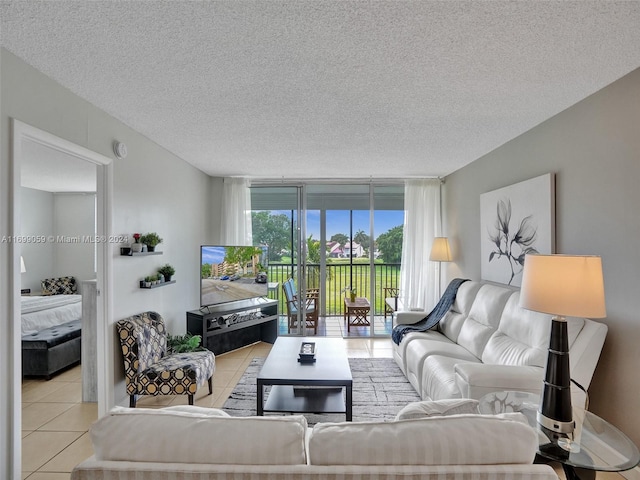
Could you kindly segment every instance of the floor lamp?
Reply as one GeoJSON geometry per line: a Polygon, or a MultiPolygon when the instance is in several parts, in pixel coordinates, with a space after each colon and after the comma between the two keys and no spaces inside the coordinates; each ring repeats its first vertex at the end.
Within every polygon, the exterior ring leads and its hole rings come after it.
{"type": "Polygon", "coordinates": [[[573,433],[575,426],[572,412],[567,325],[566,316],[592,318],[601,318],[606,316],[601,258],[597,256],[543,255],[526,255],[521,285],[520,306],[526,309],[553,315],[551,325],[551,331],[547,362],[540,405],[537,415],[537,420],[540,425],[556,434],[565,435],[573,433]]]}
{"type": "Polygon", "coordinates": [[[430,261],[438,262],[438,282],[437,299],[441,298],[440,297],[441,285],[441,262],[451,262],[451,255],[449,243],[447,237],[435,237],[433,241],[431,250],[429,258],[430,261]]]}

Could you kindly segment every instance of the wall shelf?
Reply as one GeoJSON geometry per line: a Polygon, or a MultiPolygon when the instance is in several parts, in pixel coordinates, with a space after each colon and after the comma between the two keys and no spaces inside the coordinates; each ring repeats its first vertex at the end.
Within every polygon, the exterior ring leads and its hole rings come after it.
{"type": "Polygon", "coordinates": [[[121,253],[121,256],[141,256],[158,255],[162,255],[163,253],[162,251],[158,251],[148,252],[144,251],[146,252],[132,252],[128,254],[125,254],[121,253]]]}
{"type": "Polygon", "coordinates": [[[144,287],[142,286],[138,288],[145,289],[152,289],[161,287],[176,283],[176,281],[175,280],[171,280],[171,281],[159,283],[159,284],[152,285],[148,287],[144,287]]]}

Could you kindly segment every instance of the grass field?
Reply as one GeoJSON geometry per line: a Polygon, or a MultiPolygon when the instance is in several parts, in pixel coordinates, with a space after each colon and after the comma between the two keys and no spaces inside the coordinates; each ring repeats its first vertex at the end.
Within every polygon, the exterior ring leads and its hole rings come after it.
{"type": "MultiPolygon", "coordinates": [[[[327,273],[325,285],[319,285],[319,265],[313,264],[307,266],[307,283],[309,287],[316,288],[321,287],[325,292],[326,315],[343,315],[343,297],[349,294],[348,289],[355,288],[357,296],[367,297],[374,307],[374,314],[381,315],[384,311],[384,287],[398,287],[400,264],[386,264],[381,262],[375,264],[374,290],[375,302],[372,300],[370,287],[371,283],[370,273],[371,269],[368,259],[353,259],[353,265],[349,265],[349,259],[331,259],[326,268],[327,273]]],[[[271,262],[268,271],[269,282],[279,282],[281,290],[282,283],[291,277],[295,267],[288,263],[275,263],[271,262]]],[[[284,293],[280,291],[281,305],[282,311],[286,313],[286,307],[284,301],[284,293]]]]}

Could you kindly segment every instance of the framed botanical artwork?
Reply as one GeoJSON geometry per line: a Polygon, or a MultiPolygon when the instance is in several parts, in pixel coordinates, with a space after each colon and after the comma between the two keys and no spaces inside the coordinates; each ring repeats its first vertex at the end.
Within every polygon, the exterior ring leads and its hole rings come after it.
{"type": "Polygon", "coordinates": [[[544,175],[486,193],[480,195],[481,231],[481,276],[485,280],[516,286],[520,286],[526,253],[555,254],[555,180],[552,172],[544,175]]]}

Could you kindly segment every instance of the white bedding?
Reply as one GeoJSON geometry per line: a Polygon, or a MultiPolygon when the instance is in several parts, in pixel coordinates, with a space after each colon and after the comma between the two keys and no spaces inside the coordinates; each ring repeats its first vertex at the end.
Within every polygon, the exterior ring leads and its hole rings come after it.
{"type": "Polygon", "coordinates": [[[22,316],[21,329],[22,336],[37,332],[49,327],[62,324],[74,320],[80,319],[82,307],[81,295],[54,295],[50,296],[21,296],[21,312],[22,316]]]}

